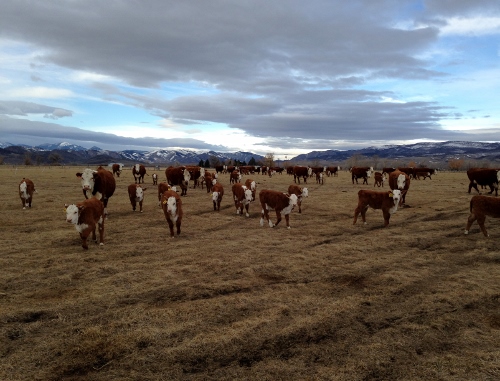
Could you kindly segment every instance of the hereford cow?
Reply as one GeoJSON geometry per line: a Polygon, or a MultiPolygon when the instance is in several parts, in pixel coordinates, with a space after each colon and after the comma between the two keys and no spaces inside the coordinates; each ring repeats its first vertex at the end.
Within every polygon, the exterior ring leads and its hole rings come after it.
{"type": "Polygon", "coordinates": [[[245,182],[245,187],[246,185],[247,189],[250,189],[252,193],[252,201],[255,201],[256,197],[256,183],[255,181],[251,179],[247,179],[245,182]]]}
{"type": "Polygon", "coordinates": [[[240,182],[242,177],[239,171],[237,170],[235,170],[230,173],[230,184],[232,184],[240,182]]]}
{"type": "Polygon", "coordinates": [[[115,164],[112,165],[112,172],[114,176],[116,174],[117,178],[118,176],[119,178],[122,171],[123,166],[124,165],[115,163],[115,164]]]}
{"type": "Polygon", "coordinates": [[[334,177],[338,176],[338,171],[340,171],[340,167],[338,166],[329,166],[326,168],[326,172],[327,176],[329,176],[333,175],[334,177]]]}
{"type": "Polygon", "coordinates": [[[405,204],[405,200],[407,192],[410,186],[410,176],[402,171],[396,170],[391,172],[389,176],[389,186],[391,190],[397,189],[403,192],[402,195],[402,199],[401,204],[405,204]]]}
{"type": "Polygon", "coordinates": [[[284,169],[284,168],[277,166],[269,168],[275,173],[277,173],[281,175],[283,173],[284,169]]]}
{"type": "Polygon", "coordinates": [[[220,211],[220,205],[224,194],[224,190],[222,184],[218,183],[215,183],[212,187],[212,198],[214,210],[220,211]]]}
{"type": "Polygon", "coordinates": [[[263,175],[268,174],[268,171],[269,167],[267,166],[261,166],[261,174],[263,175]]]}
{"type": "Polygon", "coordinates": [[[488,234],[484,224],[486,215],[495,218],[500,218],[500,200],[488,196],[480,195],[476,195],[471,198],[470,203],[470,215],[468,218],[465,234],[468,234],[471,226],[476,219],[485,237],[489,237],[489,234],[488,234]]]}
{"type": "Polygon", "coordinates": [[[300,184],[300,177],[302,177],[304,181],[304,183],[307,183],[307,178],[311,176],[312,172],[312,169],[308,167],[304,166],[294,166],[293,168],[294,182],[300,184]]]}
{"type": "Polygon", "coordinates": [[[230,166],[225,166],[225,169],[226,173],[231,173],[236,170],[239,170],[238,167],[237,167],[233,165],[228,165],[230,166]]]}
{"type": "Polygon", "coordinates": [[[116,186],[116,182],[113,175],[110,171],[106,170],[100,166],[96,171],[88,168],[81,172],[76,173],[76,176],[81,179],[82,190],[86,199],[88,199],[88,191],[93,196],[95,196],[103,202],[105,215],[108,215],[107,208],[108,200],[114,193],[116,186]]]}
{"type": "Polygon", "coordinates": [[[157,185],[158,183],[158,175],[155,173],[152,174],[153,185],[157,185]]]}
{"type": "Polygon", "coordinates": [[[286,173],[289,175],[293,175],[294,171],[293,172],[294,166],[287,166],[286,169],[286,173]]]}
{"type": "Polygon", "coordinates": [[[293,184],[288,187],[288,194],[295,194],[297,197],[297,204],[299,209],[299,213],[301,213],[301,207],[302,199],[308,197],[308,189],[299,187],[298,185],[293,184]]]}
{"type": "Polygon", "coordinates": [[[191,180],[195,181],[194,182],[193,189],[195,189],[199,184],[199,183],[204,181],[205,171],[206,170],[202,167],[198,166],[187,166],[186,168],[189,172],[191,176],[191,180]]]}
{"type": "Polygon", "coordinates": [[[97,243],[96,236],[96,226],[99,230],[99,239],[100,245],[104,245],[104,225],[105,215],[104,211],[105,209],[103,203],[93,196],[92,198],[84,200],[83,202],[69,205],[65,203],[66,221],[75,225],[76,230],[79,232],[82,242],[82,248],[88,250],[87,239],[91,232],[92,234],[92,240],[97,243]]]}
{"type": "Polygon", "coordinates": [[[146,173],[146,169],[144,165],[140,164],[135,164],[132,168],[132,172],[134,177],[135,183],[141,183],[141,179],[142,179],[142,183],[144,183],[144,177],[146,173]]]}
{"type": "Polygon", "coordinates": [[[138,184],[131,184],[128,188],[128,192],[130,201],[134,212],[135,212],[137,203],[139,204],[140,211],[142,214],[143,210],[144,191],[148,190],[147,189],[142,187],[138,184]]]}
{"type": "Polygon", "coordinates": [[[478,193],[481,194],[477,186],[478,185],[485,186],[489,186],[490,190],[487,194],[492,194],[495,189],[495,196],[498,196],[498,188],[500,180],[500,170],[495,169],[481,168],[472,168],[467,171],[467,175],[470,181],[468,192],[469,194],[474,187],[478,193]]]}
{"type": "Polygon", "coordinates": [[[350,170],[352,177],[352,183],[354,184],[355,180],[357,185],[358,184],[358,180],[359,178],[363,178],[363,183],[361,184],[365,184],[369,185],[367,179],[372,176],[371,175],[373,171],[373,167],[352,167],[350,170]]]}
{"type": "Polygon", "coordinates": [[[171,238],[175,237],[174,236],[174,231],[173,227],[175,222],[177,230],[177,235],[179,235],[181,231],[181,225],[183,214],[182,206],[182,202],[180,196],[176,192],[172,190],[167,190],[162,195],[161,202],[162,208],[164,212],[165,217],[169,226],[171,238]]]}
{"type": "Polygon", "coordinates": [[[366,212],[369,207],[376,209],[382,209],[384,220],[384,227],[388,227],[390,216],[396,212],[401,202],[401,196],[404,191],[396,190],[381,192],[370,190],[360,190],[358,193],[358,205],[355,210],[353,224],[355,224],[360,213],[364,224],[366,224],[366,212]]]}
{"type": "Polygon", "coordinates": [[[382,173],[382,174],[386,174],[388,175],[394,171],[396,170],[396,168],[390,167],[384,167],[382,173]]]}
{"type": "Polygon", "coordinates": [[[423,177],[424,181],[425,180],[427,176],[430,179],[432,179],[431,176],[437,174],[437,170],[435,169],[430,168],[426,167],[422,167],[418,168],[414,168],[414,172],[413,175],[415,179],[420,179],[420,177],[423,177]]]}
{"type": "Polygon", "coordinates": [[[30,179],[23,178],[21,182],[19,184],[19,192],[20,198],[22,202],[23,208],[24,210],[27,207],[31,208],[32,205],[33,193],[37,193],[35,189],[34,184],[30,179]]]}
{"type": "Polygon", "coordinates": [[[189,171],[184,167],[176,167],[170,166],[165,170],[165,174],[167,179],[167,183],[172,186],[176,185],[180,186],[181,190],[181,196],[187,195],[187,190],[189,182],[191,175],[189,171]]]}
{"type": "Polygon", "coordinates": [[[323,173],[324,172],[319,172],[317,173],[316,174],[316,183],[318,184],[322,184],[320,185],[324,184],[323,173]]]}
{"type": "Polygon", "coordinates": [[[207,193],[210,193],[212,186],[216,183],[216,179],[212,177],[213,175],[207,171],[205,171],[204,181],[201,184],[202,190],[204,187],[204,183],[205,183],[207,191],[207,193]]]}
{"type": "Polygon", "coordinates": [[[290,229],[289,220],[289,215],[297,204],[297,195],[293,194],[289,195],[289,194],[277,191],[264,189],[260,191],[259,196],[262,209],[261,213],[260,226],[264,226],[264,219],[266,219],[270,227],[274,227],[278,225],[281,220],[281,213],[285,214],[286,225],[288,229],[290,229]],[[276,225],[269,219],[269,209],[274,209],[276,213],[277,219],[276,225]]]}
{"type": "Polygon", "coordinates": [[[233,198],[235,205],[236,210],[236,214],[243,214],[243,207],[246,211],[246,217],[249,217],[249,206],[252,200],[252,193],[250,189],[240,183],[235,183],[232,187],[233,198]]]}
{"type": "Polygon", "coordinates": [[[158,185],[158,206],[162,207],[161,206],[161,197],[163,194],[165,192],[169,190],[173,190],[175,193],[177,190],[175,186],[172,186],[172,187],[167,183],[163,183],[163,182],[159,184],[158,185]]]}
{"type": "Polygon", "coordinates": [[[374,187],[376,186],[381,187],[381,186],[383,187],[386,179],[385,175],[382,174],[384,173],[376,172],[374,174],[374,187]]]}
{"type": "Polygon", "coordinates": [[[224,171],[224,166],[222,165],[216,165],[215,168],[216,173],[221,173],[221,175],[224,171]]]}
{"type": "Polygon", "coordinates": [[[410,178],[413,178],[414,176],[414,167],[398,167],[397,169],[402,172],[406,173],[410,178]]]}

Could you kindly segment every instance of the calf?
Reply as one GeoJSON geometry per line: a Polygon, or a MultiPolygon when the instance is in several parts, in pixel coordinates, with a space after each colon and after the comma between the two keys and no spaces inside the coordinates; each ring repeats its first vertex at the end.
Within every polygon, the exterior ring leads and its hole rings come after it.
{"type": "Polygon", "coordinates": [[[353,224],[355,224],[360,213],[364,224],[366,224],[366,212],[369,207],[376,209],[382,209],[384,220],[384,226],[387,227],[389,223],[390,216],[396,212],[401,202],[402,191],[398,189],[386,192],[381,192],[369,190],[360,190],[358,193],[358,205],[355,210],[353,224]]]}
{"type": "Polygon", "coordinates": [[[88,199],[88,192],[90,192],[92,196],[95,196],[103,202],[106,216],[107,214],[107,204],[109,199],[114,193],[116,186],[116,182],[112,173],[100,166],[96,171],[88,168],[81,172],[76,173],[76,176],[81,179],[82,190],[86,199],[88,199]]]}
{"type": "Polygon", "coordinates": [[[144,165],[140,164],[135,164],[132,168],[132,172],[134,177],[135,183],[141,183],[141,179],[142,179],[142,183],[144,183],[144,177],[146,173],[146,169],[144,165]]]}
{"type": "Polygon", "coordinates": [[[323,176],[323,172],[317,172],[316,175],[316,183],[319,184],[324,184],[323,176]]]}
{"type": "Polygon", "coordinates": [[[394,171],[389,174],[389,187],[393,190],[397,189],[404,192],[402,194],[402,199],[401,203],[405,205],[405,200],[407,192],[410,186],[410,176],[404,172],[397,170],[394,171]]]}
{"type": "Polygon", "coordinates": [[[171,238],[174,238],[174,231],[173,227],[175,222],[177,230],[177,235],[180,235],[182,218],[183,217],[182,202],[180,196],[175,191],[171,190],[167,190],[162,194],[161,201],[162,208],[166,219],[169,226],[171,238]]]}
{"type": "Polygon", "coordinates": [[[252,194],[252,201],[255,201],[256,191],[256,182],[251,179],[247,179],[245,182],[245,186],[249,189],[251,190],[252,194]]]}
{"type": "Polygon", "coordinates": [[[249,206],[252,199],[252,194],[251,190],[244,186],[240,183],[235,183],[232,187],[232,192],[236,210],[236,214],[243,214],[243,207],[246,211],[246,217],[249,217],[249,206]]]}
{"type": "Polygon", "coordinates": [[[142,186],[138,184],[133,184],[129,185],[128,190],[129,198],[134,212],[136,209],[137,202],[139,205],[141,214],[143,212],[143,208],[144,192],[147,188],[140,187],[142,186]]]}
{"type": "Polygon", "coordinates": [[[104,245],[104,219],[105,221],[104,207],[103,203],[94,197],[84,200],[83,202],[69,205],[65,203],[66,221],[75,225],[76,230],[79,232],[82,242],[82,248],[88,250],[87,239],[90,233],[92,233],[92,240],[97,243],[96,236],[96,226],[98,226],[99,232],[99,239],[100,245],[104,245]]]}
{"type": "Polygon", "coordinates": [[[230,184],[232,184],[236,183],[241,182],[241,177],[242,179],[240,172],[237,170],[233,170],[230,174],[230,184]]]}
{"type": "Polygon", "coordinates": [[[124,165],[115,163],[115,164],[112,165],[112,172],[114,176],[116,174],[117,178],[118,176],[119,178],[122,171],[123,166],[124,165]]]}
{"type": "Polygon", "coordinates": [[[470,181],[468,191],[469,194],[474,187],[480,195],[477,185],[485,186],[489,186],[490,190],[487,194],[492,194],[495,189],[495,196],[498,196],[498,188],[500,180],[500,170],[495,169],[481,168],[472,168],[467,171],[467,175],[470,181]]]}
{"type": "Polygon", "coordinates": [[[376,172],[374,174],[374,187],[376,186],[380,187],[382,186],[383,188],[386,177],[382,174],[384,173],[376,172]]]}
{"type": "Polygon", "coordinates": [[[288,187],[288,194],[295,194],[297,197],[297,204],[299,209],[299,213],[301,213],[301,207],[302,199],[308,197],[308,189],[306,188],[302,188],[295,184],[293,184],[288,187]]]}
{"type": "Polygon", "coordinates": [[[27,207],[31,208],[32,205],[33,193],[37,193],[35,189],[34,184],[31,180],[24,178],[23,179],[19,184],[19,194],[23,207],[23,211],[27,207]]]}
{"type": "Polygon", "coordinates": [[[288,229],[290,229],[289,220],[289,215],[297,203],[297,195],[284,193],[272,190],[260,190],[259,197],[262,209],[261,213],[260,226],[264,226],[264,218],[266,219],[270,227],[274,227],[278,225],[281,220],[281,213],[285,214],[286,225],[288,229]],[[269,209],[274,209],[276,213],[277,219],[276,225],[269,219],[269,209]]]}
{"type": "Polygon", "coordinates": [[[165,170],[165,174],[167,179],[167,183],[172,186],[176,185],[180,186],[181,190],[181,196],[187,195],[188,184],[190,179],[191,179],[191,175],[189,171],[184,167],[176,167],[170,166],[165,170]]]}
{"type": "Polygon", "coordinates": [[[152,174],[153,185],[157,185],[158,183],[158,175],[155,173],[152,174]]]}
{"type": "Polygon", "coordinates": [[[161,206],[161,198],[164,192],[169,191],[167,190],[172,190],[176,192],[177,190],[175,186],[171,186],[167,183],[163,183],[158,184],[158,206],[162,207],[161,206]]]}
{"type": "Polygon", "coordinates": [[[486,215],[495,218],[500,218],[500,200],[488,196],[480,195],[476,195],[471,198],[470,203],[470,215],[468,218],[465,234],[468,234],[471,226],[476,219],[485,237],[489,237],[489,234],[488,234],[484,224],[486,215]]]}
{"type": "Polygon", "coordinates": [[[220,205],[224,194],[224,190],[222,184],[218,183],[215,183],[212,187],[212,197],[214,210],[220,211],[220,205]]]}

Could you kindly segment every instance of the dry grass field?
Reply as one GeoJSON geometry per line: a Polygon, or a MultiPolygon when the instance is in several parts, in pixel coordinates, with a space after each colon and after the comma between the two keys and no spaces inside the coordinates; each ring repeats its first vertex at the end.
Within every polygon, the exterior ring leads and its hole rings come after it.
{"type": "MultiPolygon", "coordinates": [[[[250,206],[250,217],[236,216],[227,175],[220,177],[226,193],[219,213],[213,211],[211,199],[205,190],[191,188],[183,199],[184,215],[181,236],[171,239],[150,177],[146,176],[145,213],[132,212],[126,188],[134,180],[128,168],[117,181],[117,189],[108,206],[109,214],[105,224],[105,246],[91,243],[88,251],[84,251],[74,226],[65,222],[64,203],[79,202],[83,198],[76,172],[85,167],[0,167],[1,178],[0,331],[0,380],[432,380],[500,380],[500,220],[487,218],[486,225],[491,237],[485,239],[475,222],[468,237],[464,235],[469,205],[466,173],[439,173],[431,180],[412,181],[405,207],[392,216],[389,227],[383,228],[382,211],[368,210],[367,225],[352,223],[358,189],[374,189],[372,178],[369,186],[352,185],[348,171],[326,179],[324,185],[309,184],[309,198],[304,200],[302,214],[291,213],[291,230],[285,228],[284,219],[277,228],[259,227],[260,207],[255,203],[250,206]],[[32,178],[38,191],[30,210],[22,210],[17,188],[22,177],[32,178]]],[[[285,190],[294,179],[285,174],[271,178],[254,174],[259,189],[285,190]]],[[[164,182],[164,171],[157,171],[164,182]]]]}

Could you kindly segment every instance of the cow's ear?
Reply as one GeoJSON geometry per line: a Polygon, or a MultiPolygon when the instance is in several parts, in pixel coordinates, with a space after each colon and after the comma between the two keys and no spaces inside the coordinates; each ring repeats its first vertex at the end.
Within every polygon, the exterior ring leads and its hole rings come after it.
{"type": "Polygon", "coordinates": [[[142,188],[143,192],[147,190],[147,188],[142,188]]]}
{"type": "Polygon", "coordinates": [[[84,205],[80,205],[79,207],[78,205],[78,208],[80,212],[85,209],[85,206],[84,205]]]}
{"type": "Polygon", "coordinates": [[[82,174],[83,173],[80,172],[76,173],[76,176],[79,178],[83,177],[82,176],[82,174]]]}
{"type": "Polygon", "coordinates": [[[391,199],[393,196],[393,195],[392,191],[388,191],[388,194],[391,199]]]}

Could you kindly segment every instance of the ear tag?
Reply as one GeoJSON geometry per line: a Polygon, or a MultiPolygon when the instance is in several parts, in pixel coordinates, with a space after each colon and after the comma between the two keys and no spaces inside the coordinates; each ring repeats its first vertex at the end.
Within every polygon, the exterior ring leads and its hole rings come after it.
{"type": "Polygon", "coordinates": [[[165,200],[164,199],[163,204],[166,204],[167,202],[167,200],[165,200]]]}
{"type": "Polygon", "coordinates": [[[64,208],[64,212],[68,211],[67,210],[67,208],[64,208]]]}
{"type": "Polygon", "coordinates": [[[389,194],[390,199],[391,198],[393,197],[393,193],[391,191],[389,194]]]}

